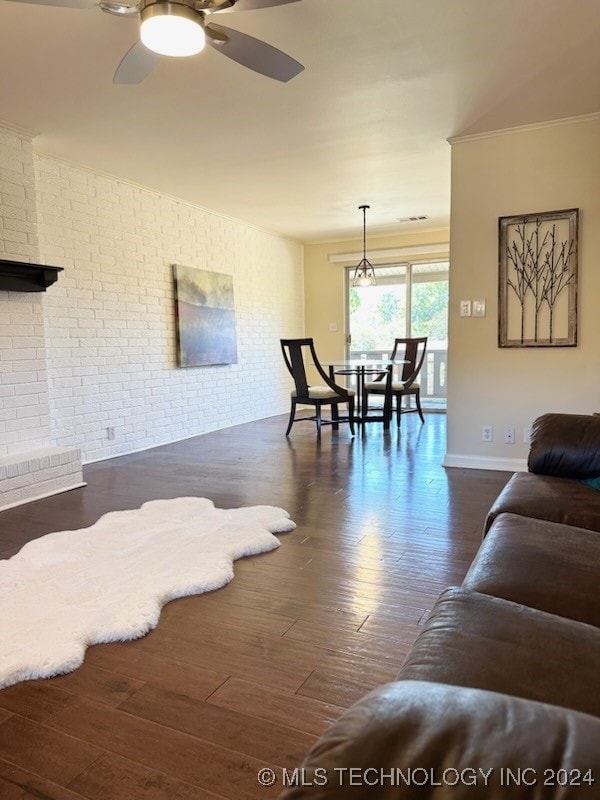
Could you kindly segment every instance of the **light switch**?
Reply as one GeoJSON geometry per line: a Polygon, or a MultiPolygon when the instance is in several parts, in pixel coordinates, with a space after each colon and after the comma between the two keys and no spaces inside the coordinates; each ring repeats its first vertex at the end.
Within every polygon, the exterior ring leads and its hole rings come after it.
{"type": "Polygon", "coordinates": [[[460,300],[460,317],[471,317],[471,300],[460,300]]]}
{"type": "Polygon", "coordinates": [[[485,317],[486,313],[486,299],[474,299],[472,305],[472,317],[485,317]]]}
{"type": "Polygon", "coordinates": [[[337,332],[338,330],[338,326],[336,322],[330,322],[329,325],[329,332],[337,332]]]}

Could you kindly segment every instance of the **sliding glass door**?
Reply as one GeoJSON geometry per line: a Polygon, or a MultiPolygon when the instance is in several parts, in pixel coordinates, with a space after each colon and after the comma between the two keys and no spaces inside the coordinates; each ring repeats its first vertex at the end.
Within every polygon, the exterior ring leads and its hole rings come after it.
{"type": "Polygon", "coordinates": [[[448,261],[375,267],[377,286],[351,287],[353,269],[347,269],[347,355],[351,358],[385,358],[392,348],[394,337],[428,336],[428,345],[426,359],[419,381],[421,385],[421,401],[424,408],[444,410],[446,402],[448,292],[448,261]]]}

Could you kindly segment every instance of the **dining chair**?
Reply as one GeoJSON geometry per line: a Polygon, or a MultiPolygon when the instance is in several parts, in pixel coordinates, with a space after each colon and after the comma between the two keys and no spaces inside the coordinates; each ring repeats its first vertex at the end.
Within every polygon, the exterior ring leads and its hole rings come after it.
{"type": "Polygon", "coordinates": [[[317,433],[320,438],[322,424],[331,424],[334,430],[339,430],[339,422],[349,422],[351,434],[354,435],[354,418],[355,392],[335,383],[321,366],[316,354],[312,337],[300,339],[280,339],[284,361],[294,381],[295,388],[291,393],[291,408],[288,426],[285,435],[288,436],[295,421],[304,419],[316,421],[317,433]],[[326,385],[309,385],[306,373],[306,363],[314,367],[326,385]],[[315,407],[315,416],[296,418],[296,405],[309,405],[315,407]],[[323,406],[331,406],[331,420],[322,420],[321,410],[323,406]],[[339,417],[338,405],[348,403],[348,417],[339,417]]]}
{"type": "MultiPolygon", "coordinates": [[[[422,411],[420,400],[420,384],[416,381],[424,361],[428,337],[420,337],[416,338],[395,338],[390,360],[403,360],[401,379],[392,381],[391,390],[396,406],[397,427],[400,427],[401,414],[415,412],[419,414],[422,424],[425,420],[422,411]],[[416,408],[402,408],[402,398],[408,396],[415,396],[416,408]]],[[[368,402],[369,394],[384,395],[386,390],[386,374],[382,373],[374,381],[365,381],[362,396],[362,406],[364,415],[368,412],[368,402]]]]}

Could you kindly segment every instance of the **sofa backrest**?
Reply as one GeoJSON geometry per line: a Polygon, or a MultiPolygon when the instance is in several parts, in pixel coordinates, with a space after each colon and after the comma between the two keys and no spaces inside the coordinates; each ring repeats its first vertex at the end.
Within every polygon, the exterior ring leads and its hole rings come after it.
{"type": "Polygon", "coordinates": [[[580,479],[600,477],[600,415],[585,415],[549,413],[536,419],[532,426],[531,445],[528,461],[529,472],[558,477],[580,479]]]}

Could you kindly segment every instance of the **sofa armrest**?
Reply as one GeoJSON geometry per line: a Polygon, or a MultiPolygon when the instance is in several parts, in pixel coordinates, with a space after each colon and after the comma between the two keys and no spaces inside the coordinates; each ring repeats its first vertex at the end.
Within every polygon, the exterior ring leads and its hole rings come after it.
{"type": "Polygon", "coordinates": [[[414,800],[418,797],[427,800],[523,800],[538,797],[548,800],[585,800],[597,797],[600,778],[600,718],[563,708],[487,691],[426,682],[406,680],[386,685],[370,693],[344,713],[313,747],[299,771],[286,775],[288,787],[280,796],[281,800],[414,800]]]}
{"type": "Polygon", "coordinates": [[[539,474],[567,478],[582,479],[600,476],[600,416],[550,413],[542,416],[535,420],[532,427],[531,446],[528,461],[528,471],[539,474]]]}

